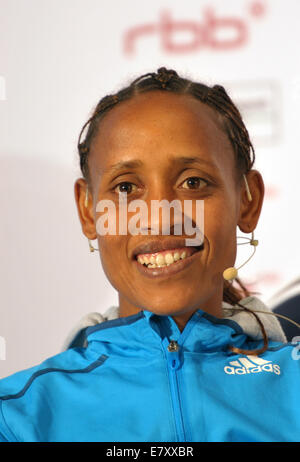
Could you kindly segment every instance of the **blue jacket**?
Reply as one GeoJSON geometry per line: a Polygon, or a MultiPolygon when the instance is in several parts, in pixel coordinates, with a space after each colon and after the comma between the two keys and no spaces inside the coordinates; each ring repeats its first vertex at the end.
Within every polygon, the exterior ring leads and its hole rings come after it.
{"type": "Polygon", "coordinates": [[[300,441],[300,363],[294,345],[271,340],[268,350],[260,356],[234,354],[228,350],[229,344],[244,349],[253,349],[262,345],[262,340],[255,340],[245,333],[239,324],[233,320],[216,318],[200,310],[196,310],[181,333],[171,316],[159,316],[144,310],[134,315],[105,321],[89,327],[85,330],[87,346],[69,348],[36,366],[19,372],[0,380],[0,441],[51,442],[66,441],[147,442],[252,441],[300,441]]]}

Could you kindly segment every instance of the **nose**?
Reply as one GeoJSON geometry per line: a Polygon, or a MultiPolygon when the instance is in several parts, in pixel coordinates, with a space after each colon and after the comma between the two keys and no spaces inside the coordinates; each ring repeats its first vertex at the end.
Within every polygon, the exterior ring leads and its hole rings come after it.
{"type": "Polygon", "coordinates": [[[148,220],[144,227],[142,225],[142,232],[147,230],[150,234],[159,235],[157,234],[168,235],[174,234],[177,235],[182,235],[182,210],[181,201],[177,199],[172,200],[171,202],[165,199],[158,200],[154,199],[148,201],[148,220]]]}
{"type": "Polygon", "coordinates": [[[163,234],[161,235],[182,235],[182,205],[180,200],[176,196],[176,191],[165,181],[161,181],[153,182],[149,188],[145,198],[148,214],[147,219],[147,223],[144,223],[142,227],[142,231],[155,235],[163,234]]]}
{"type": "Polygon", "coordinates": [[[142,233],[148,234],[149,232],[153,234],[189,236],[194,236],[186,241],[188,246],[197,246],[202,245],[204,237],[204,200],[183,200],[178,198],[175,189],[169,188],[165,183],[160,185],[157,189],[152,189],[147,196],[148,223],[142,227],[142,233]]]}

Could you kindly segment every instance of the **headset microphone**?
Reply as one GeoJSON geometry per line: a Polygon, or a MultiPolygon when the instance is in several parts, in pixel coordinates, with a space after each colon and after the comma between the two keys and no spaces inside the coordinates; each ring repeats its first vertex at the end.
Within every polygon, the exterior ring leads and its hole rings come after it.
{"type": "MultiPolygon", "coordinates": [[[[252,231],[252,238],[243,237],[241,238],[247,239],[254,248],[252,254],[241,266],[237,268],[233,267],[230,267],[224,270],[223,274],[223,278],[228,281],[230,281],[234,279],[238,276],[238,270],[248,262],[253,256],[256,250],[256,248],[258,244],[258,240],[254,239],[254,234],[252,231]]],[[[245,175],[243,175],[244,180],[248,199],[251,203],[252,199],[251,193],[250,191],[247,180],[245,175]]],[[[246,243],[241,243],[244,244],[246,243]]],[[[241,244],[236,244],[239,245],[241,244]]]]}
{"type": "MultiPolygon", "coordinates": [[[[256,250],[256,248],[258,244],[258,240],[254,239],[254,234],[252,231],[252,238],[242,237],[245,239],[249,240],[251,245],[254,247],[252,255],[240,266],[238,268],[232,267],[230,267],[224,270],[223,274],[223,278],[228,281],[232,280],[238,276],[238,270],[248,262],[253,256],[256,250]]],[[[244,244],[246,243],[241,243],[244,244]]]]}

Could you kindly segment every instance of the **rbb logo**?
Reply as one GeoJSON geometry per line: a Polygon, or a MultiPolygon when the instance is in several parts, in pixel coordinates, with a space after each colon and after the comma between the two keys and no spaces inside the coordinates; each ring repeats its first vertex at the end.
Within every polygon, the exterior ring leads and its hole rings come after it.
{"type": "MultiPolygon", "coordinates": [[[[161,11],[158,23],[146,24],[133,27],[126,32],[124,38],[124,51],[126,55],[131,55],[136,51],[136,42],[144,36],[157,34],[160,38],[161,46],[163,51],[171,53],[183,53],[195,51],[206,48],[217,51],[226,50],[231,50],[243,46],[247,41],[249,36],[247,22],[243,19],[231,16],[223,17],[218,16],[212,8],[206,8],[203,13],[203,17],[202,21],[188,20],[174,20],[171,15],[170,11],[161,11]],[[174,40],[174,36],[179,33],[186,33],[190,36],[190,40],[183,43],[174,40]]],[[[261,3],[257,2],[251,5],[250,14],[255,17],[264,15],[264,7],[261,3]]]]}

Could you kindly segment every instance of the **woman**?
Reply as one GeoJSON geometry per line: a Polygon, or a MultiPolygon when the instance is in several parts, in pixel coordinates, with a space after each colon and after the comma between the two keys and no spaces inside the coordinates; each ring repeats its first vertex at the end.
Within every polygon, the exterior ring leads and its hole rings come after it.
{"type": "Polygon", "coordinates": [[[1,410],[0,434],[3,441],[296,441],[300,434],[300,410],[298,391],[300,377],[299,362],[292,359],[293,346],[287,344],[277,319],[253,311],[268,311],[261,301],[249,295],[233,268],[236,256],[236,228],[253,235],[250,242],[254,247],[258,243],[253,237],[263,204],[264,186],[261,174],[253,168],[254,151],[239,112],[222,86],[211,87],[180,77],[175,71],[160,68],[157,73],[144,74],[116,94],[103,97],[82,130],[78,144],[82,174],[75,184],[75,196],[82,229],[93,251],[91,240],[97,239],[101,262],[109,280],[119,294],[119,306],[98,317],[85,331],[85,343],[80,343],[78,334],[67,350],[34,367],[3,379],[0,383],[1,410]],[[203,239],[192,246],[187,244],[186,232],[176,233],[175,213],[170,222],[170,233],[163,233],[164,221],[161,213],[154,224],[151,207],[154,201],[192,201],[191,221],[198,226],[196,203],[204,204],[203,239]],[[130,206],[136,199],[146,204],[147,220],[139,233],[119,231],[123,216],[119,212],[126,196],[126,223],[135,216],[130,206]],[[117,212],[109,233],[103,232],[104,204],[117,212]],[[159,233],[151,234],[157,224],[159,233]]]}

